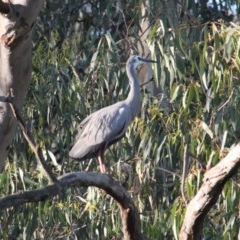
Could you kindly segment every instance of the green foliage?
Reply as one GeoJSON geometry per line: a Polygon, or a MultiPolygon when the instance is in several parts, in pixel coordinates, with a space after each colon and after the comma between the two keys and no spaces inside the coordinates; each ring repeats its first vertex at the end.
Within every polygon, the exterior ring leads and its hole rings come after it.
{"type": "MultiPolygon", "coordinates": [[[[139,211],[143,231],[151,239],[172,239],[177,238],[185,212],[184,196],[187,200],[193,198],[200,186],[206,165],[215,165],[239,138],[240,128],[238,121],[240,116],[239,71],[240,62],[239,55],[239,25],[232,23],[227,23],[221,20],[202,24],[194,15],[195,25],[184,17],[179,19],[179,26],[173,26],[167,13],[166,1],[160,1],[162,7],[159,13],[155,6],[159,1],[152,1],[153,23],[150,27],[148,43],[153,59],[160,59],[160,64],[153,65],[156,84],[164,90],[171,103],[169,108],[162,107],[162,100],[142,91],[142,107],[140,115],[132,124],[123,140],[110,148],[105,154],[111,175],[120,180],[129,191],[139,211]],[[120,161],[130,165],[130,174],[126,174],[120,167],[120,161]],[[183,172],[183,161],[186,161],[186,178],[184,183],[180,182],[183,172]],[[189,150],[188,160],[183,157],[185,143],[189,150]],[[162,23],[156,21],[161,15],[162,23]]],[[[93,15],[81,15],[78,10],[84,4],[77,0],[65,5],[49,0],[41,15],[35,33],[33,64],[33,77],[24,109],[24,114],[28,125],[43,150],[47,160],[57,175],[73,171],[91,170],[99,171],[95,160],[78,163],[68,158],[68,152],[73,142],[78,123],[87,115],[97,109],[113,103],[127,95],[128,84],[124,70],[126,57],[130,50],[135,53],[138,39],[140,12],[140,3],[136,1],[122,1],[122,11],[118,12],[116,3],[112,1],[93,1],[93,15]],[[112,31],[107,31],[100,35],[96,34],[102,28],[106,30],[114,26],[120,26],[112,31]]],[[[71,189],[59,196],[44,202],[29,204],[4,211],[0,218],[1,224],[1,238],[28,239],[122,239],[120,214],[114,201],[101,191],[94,188],[71,189]]],[[[0,177],[0,190],[1,196],[24,190],[38,188],[46,184],[46,179],[19,131],[10,150],[9,158],[4,171],[0,177]]],[[[238,181],[237,176],[226,184],[217,203],[208,216],[204,225],[204,239],[235,239],[238,233],[238,210],[239,200],[238,181]]]]}

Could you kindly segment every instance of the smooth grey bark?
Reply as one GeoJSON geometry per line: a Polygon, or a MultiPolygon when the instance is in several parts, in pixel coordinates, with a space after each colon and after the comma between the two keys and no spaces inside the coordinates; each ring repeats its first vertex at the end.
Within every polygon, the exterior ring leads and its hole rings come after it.
{"type": "MultiPolygon", "coordinates": [[[[32,40],[32,31],[34,24],[43,4],[43,0],[10,0],[12,1],[5,0],[0,2],[0,80],[0,96],[7,97],[11,90],[14,96],[13,103],[19,110],[22,107],[27,91],[31,77],[32,46],[31,42],[32,40]]],[[[16,125],[16,121],[11,112],[8,103],[0,102],[0,170],[3,168],[5,160],[7,156],[7,147],[11,144],[14,134],[16,125]]]]}
{"type": "Polygon", "coordinates": [[[179,240],[198,240],[202,239],[203,227],[204,220],[207,214],[218,199],[226,182],[235,174],[236,174],[240,166],[240,142],[230,150],[230,151],[219,163],[207,171],[204,175],[203,181],[202,185],[197,193],[193,199],[188,204],[185,216],[179,235],[179,240]]]}
{"type": "MultiPolygon", "coordinates": [[[[142,66],[139,72],[139,79],[140,85],[144,86],[151,95],[159,99],[159,106],[167,115],[172,111],[172,107],[169,97],[168,99],[167,89],[162,89],[161,84],[161,77],[157,75],[157,79],[154,79],[154,73],[151,64],[146,64],[142,66]]],[[[139,40],[137,45],[138,49],[139,55],[143,56],[146,58],[151,58],[151,53],[148,41],[147,42],[150,32],[151,28],[153,24],[159,25],[160,28],[162,23],[160,19],[156,21],[150,23],[151,10],[151,1],[147,0],[143,0],[141,4],[141,12],[142,18],[140,22],[139,40]]],[[[162,29],[162,34],[161,38],[164,37],[164,29],[162,29]]],[[[165,172],[162,177],[164,178],[165,172]]]]}
{"type": "MultiPolygon", "coordinates": [[[[147,39],[149,34],[150,28],[150,24],[148,16],[150,15],[150,1],[148,0],[144,0],[141,4],[141,8],[142,18],[140,23],[139,40],[138,45],[138,49],[139,55],[144,57],[147,58],[151,58],[151,53],[149,47],[147,43],[147,39]]],[[[155,80],[150,81],[152,80],[154,76],[153,72],[152,67],[150,64],[146,64],[141,67],[141,68],[139,72],[139,81],[141,85],[145,85],[145,86],[152,96],[156,96],[158,92],[158,90],[154,81],[155,80]]]]}

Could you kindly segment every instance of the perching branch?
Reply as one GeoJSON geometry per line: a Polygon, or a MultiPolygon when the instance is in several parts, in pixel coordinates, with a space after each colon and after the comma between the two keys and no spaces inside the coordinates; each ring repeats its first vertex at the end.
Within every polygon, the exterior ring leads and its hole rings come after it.
{"type": "Polygon", "coordinates": [[[204,219],[207,214],[211,208],[216,202],[226,182],[237,172],[240,165],[240,142],[232,149],[231,149],[227,156],[221,160],[218,164],[205,173],[202,185],[198,192],[188,205],[185,217],[182,226],[179,237],[180,240],[188,240],[193,239],[198,240],[202,239],[202,231],[204,219]]]}
{"type": "Polygon", "coordinates": [[[137,210],[132,200],[128,194],[125,188],[120,185],[120,183],[115,180],[111,177],[105,174],[89,172],[72,172],[59,177],[58,180],[58,184],[54,183],[43,188],[34,190],[17,193],[4,197],[0,198],[0,211],[1,211],[7,208],[14,207],[28,203],[35,202],[44,201],[53,197],[59,194],[63,191],[70,187],[77,187],[82,186],[87,187],[92,186],[100,188],[106,191],[106,193],[113,197],[117,202],[121,210],[123,230],[124,240],[140,240],[147,239],[142,236],[141,232],[139,215],[137,210]]]}
{"type": "Polygon", "coordinates": [[[4,14],[8,14],[10,11],[8,3],[7,3],[0,1],[0,13],[4,14]]]}
{"type": "Polygon", "coordinates": [[[18,193],[1,198],[0,199],[0,211],[10,207],[15,207],[26,203],[33,202],[44,201],[59,194],[67,188],[77,186],[94,186],[102,189],[106,191],[106,193],[113,197],[117,202],[121,211],[122,225],[122,229],[125,240],[146,239],[141,235],[140,221],[137,209],[124,187],[123,187],[116,181],[108,175],[88,172],[79,172],[71,173],[61,176],[57,179],[54,175],[44,159],[41,150],[36,143],[31,133],[26,126],[24,121],[19,111],[14,105],[12,99],[14,99],[10,91],[10,96],[6,97],[0,97],[0,100],[9,104],[14,117],[16,118],[17,122],[21,129],[26,140],[33,151],[37,159],[42,165],[47,175],[53,184],[52,184],[40,189],[18,193]]]}

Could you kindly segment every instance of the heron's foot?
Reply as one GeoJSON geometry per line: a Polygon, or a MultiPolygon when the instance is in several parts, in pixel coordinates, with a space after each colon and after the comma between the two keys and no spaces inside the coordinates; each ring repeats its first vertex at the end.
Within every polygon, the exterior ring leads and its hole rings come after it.
{"type": "Polygon", "coordinates": [[[105,173],[106,174],[107,173],[106,166],[104,163],[102,164],[100,164],[100,169],[101,173],[105,173]]]}
{"type": "Polygon", "coordinates": [[[106,166],[104,162],[103,155],[99,155],[98,158],[100,169],[101,173],[105,173],[106,175],[107,171],[106,166]]]}

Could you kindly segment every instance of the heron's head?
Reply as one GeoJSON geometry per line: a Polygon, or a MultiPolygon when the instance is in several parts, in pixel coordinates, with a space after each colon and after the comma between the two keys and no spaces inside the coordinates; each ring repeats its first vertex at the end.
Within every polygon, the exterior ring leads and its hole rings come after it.
{"type": "Polygon", "coordinates": [[[149,59],[143,58],[137,55],[133,55],[131,56],[130,56],[127,62],[127,64],[129,67],[132,66],[134,67],[135,70],[139,65],[146,63],[155,63],[157,62],[149,59]]]}

